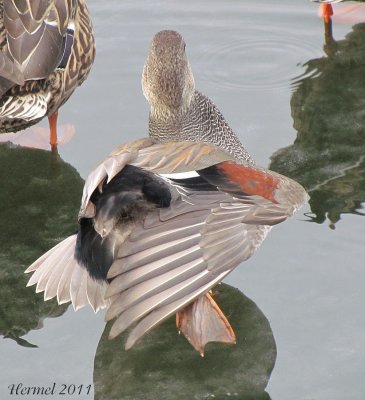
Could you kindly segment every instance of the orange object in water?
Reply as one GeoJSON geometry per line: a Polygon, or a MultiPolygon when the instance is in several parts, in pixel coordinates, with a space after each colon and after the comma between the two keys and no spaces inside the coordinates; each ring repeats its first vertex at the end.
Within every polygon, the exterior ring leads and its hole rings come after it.
{"type": "Polygon", "coordinates": [[[324,3],[319,6],[318,15],[323,18],[324,22],[329,23],[331,20],[337,23],[360,23],[365,21],[365,4],[350,4],[340,3],[336,4],[334,11],[332,4],[324,3]]]}
{"type": "Polygon", "coordinates": [[[324,20],[324,21],[328,23],[330,21],[333,14],[333,9],[331,4],[321,4],[321,13],[324,20]]]}

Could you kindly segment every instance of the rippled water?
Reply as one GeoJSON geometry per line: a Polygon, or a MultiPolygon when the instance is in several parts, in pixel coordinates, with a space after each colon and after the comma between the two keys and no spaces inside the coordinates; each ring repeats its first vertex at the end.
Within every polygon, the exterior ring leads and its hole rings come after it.
{"type": "Polygon", "coordinates": [[[8,388],[10,384],[40,385],[64,384],[93,385],[90,393],[69,398],[124,399],[199,399],[214,398],[363,400],[365,392],[364,238],[365,166],[365,23],[333,23],[333,35],[317,14],[318,6],[305,0],[221,1],[146,1],[89,1],[97,40],[97,60],[88,80],[61,110],[59,119],[70,140],[59,148],[60,158],[46,151],[0,145],[1,217],[0,290],[0,332],[5,338],[0,343],[0,399],[12,399],[8,388]],[[258,163],[297,179],[311,194],[310,204],[289,221],[275,228],[255,256],[226,278],[226,283],[240,290],[222,287],[222,303],[231,316],[239,338],[237,346],[226,350],[214,345],[207,347],[206,359],[200,359],[176,333],[170,320],[133,350],[125,354],[121,340],[108,341],[102,315],[95,316],[89,309],[78,312],[46,302],[25,287],[26,280],[22,272],[37,256],[74,230],[83,179],[94,165],[118,144],[147,134],[148,107],[140,89],[140,75],[151,37],[157,30],[174,28],[183,34],[198,89],[213,99],[258,163]]]}

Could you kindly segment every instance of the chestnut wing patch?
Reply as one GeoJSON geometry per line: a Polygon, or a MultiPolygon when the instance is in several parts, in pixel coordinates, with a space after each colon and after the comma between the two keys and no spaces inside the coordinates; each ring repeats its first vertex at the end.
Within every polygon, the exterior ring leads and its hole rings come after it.
{"type": "Polygon", "coordinates": [[[229,161],[225,161],[201,170],[197,171],[202,178],[211,185],[215,186],[220,190],[228,193],[238,198],[256,195],[264,198],[275,204],[277,204],[275,197],[275,192],[278,187],[279,182],[277,178],[265,170],[248,166],[241,165],[229,161]]]}

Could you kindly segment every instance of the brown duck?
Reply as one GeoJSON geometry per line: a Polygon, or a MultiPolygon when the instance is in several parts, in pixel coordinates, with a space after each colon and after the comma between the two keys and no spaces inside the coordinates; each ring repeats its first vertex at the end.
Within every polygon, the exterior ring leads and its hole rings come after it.
{"type": "Polygon", "coordinates": [[[59,303],[71,301],[75,310],[89,303],[95,311],[107,306],[106,320],[116,319],[110,333],[111,339],[132,326],[125,346],[128,350],[148,331],[172,315],[177,314],[177,325],[196,349],[203,355],[205,343],[212,341],[235,343],[235,335],[228,321],[210,295],[210,290],[243,261],[249,258],[261,244],[272,226],[283,221],[293,214],[306,200],[306,193],[300,185],[289,178],[256,166],[254,162],[211,100],[195,90],[194,80],[185,52],[184,39],[176,31],[161,31],[154,36],[142,76],[143,92],[150,104],[149,137],[120,146],[93,170],[86,180],[79,218],[80,227],[77,234],[69,237],[50,250],[26,270],[33,273],[28,285],[37,284],[36,292],[44,292],[45,301],[56,296],[59,303]]]}
{"type": "Polygon", "coordinates": [[[36,1],[24,0],[0,0],[0,133],[18,131],[37,123],[44,117],[48,116],[50,127],[50,144],[55,147],[57,140],[56,126],[58,109],[66,102],[73,92],[87,77],[92,65],[95,54],[94,40],[91,22],[85,0],[40,0],[36,1]]]}

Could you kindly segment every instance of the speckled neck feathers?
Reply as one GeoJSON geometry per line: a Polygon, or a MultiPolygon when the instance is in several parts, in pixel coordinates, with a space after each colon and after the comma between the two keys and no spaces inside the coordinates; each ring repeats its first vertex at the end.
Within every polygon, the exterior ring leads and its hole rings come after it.
{"type": "Polygon", "coordinates": [[[208,97],[195,90],[194,80],[185,51],[185,43],[181,35],[174,31],[161,31],[155,35],[152,41],[149,54],[145,64],[142,79],[142,85],[144,94],[151,106],[149,122],[149,134],[155,142],[189,141],[211,143],[229,152],[240,163],[253,165],[254,162],[235,134],[229,126],[221,113],[208,97]]]}
{"type": "Polygon", "coordinates": [[[219,110],[209,98],[195,90],[190,106],[185,112],[172,115],[169,119],[162,120],[155,117],[151,112],[149,120],[149,135],[157,142],[186,141],[203,142],[213,144],[229,152],[239,163],[254,165],[254,162],[250,156],[228,124],[219,110]]]}

